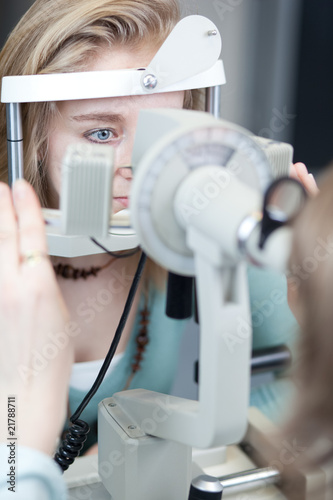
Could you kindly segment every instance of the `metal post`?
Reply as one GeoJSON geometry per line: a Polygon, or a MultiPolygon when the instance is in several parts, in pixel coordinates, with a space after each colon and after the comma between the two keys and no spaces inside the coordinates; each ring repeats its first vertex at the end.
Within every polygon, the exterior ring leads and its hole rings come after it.
{"type": "Polygon", "coordinates": [[[217,85],[219,86],[210,87],[206,89],[206,100],[205,111],[208,112],[213,115],[217,119],[221,117],[220,106],[221,108],[221,85],[217,85]]]}
{"type": "Polygon", "coordinates": [[[7,143],[8,165],[8,182],[10,187],[18,179],[23,177],[23,135],[22,124],[21,107],[20,103],[8,103],[6,106],[7,132],[7,143]]]}

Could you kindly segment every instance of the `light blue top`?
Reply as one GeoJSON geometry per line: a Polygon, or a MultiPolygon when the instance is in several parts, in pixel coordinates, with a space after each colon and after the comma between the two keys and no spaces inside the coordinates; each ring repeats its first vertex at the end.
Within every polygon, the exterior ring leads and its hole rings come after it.
{"type": "MultiPolygon", "coordinates": [[[[287,284],[285,276],[276,272],[264,270],[249,266],[248,272],[250,299],[253,327],[253,348],[258,349],[286,344],[292,352],[293,360],[296,356],[299,333],[299,326],[289,308],[287,300],[287,284]]],[[[251,390],[250,399],[250,406],[256,406],[273,422],[278,423],[286,417],[292,406],[291,402],[294,395],[294,385],[283,375],[275,374],[272,382],[261,385],[251,390]]]]}

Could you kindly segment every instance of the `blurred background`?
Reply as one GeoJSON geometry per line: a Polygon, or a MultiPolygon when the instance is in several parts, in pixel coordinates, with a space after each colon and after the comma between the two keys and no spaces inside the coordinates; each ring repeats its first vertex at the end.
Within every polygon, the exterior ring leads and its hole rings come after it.
{"type": "MultiPolygon", "coordinates": [[[[295,148],[294,161],[303,161],[316,176],[333,160],[333,60],[333,0],[180,0],[184,15],[193,14],[202,14],[213,20],[221,32],[223,41],[222,57],[225,65],[227,83],[223,88],[221,114],[223,118],[242,125],[258,135],[291,143],[295,148]]],[[[192,323],[186,331],[178,374],[173,394],[196,399],[197,387],[193,380],[193,363],[197,358],[199,338],[197,325],[192,323]]],[[[19,19],[32,4],[33,0],[0,0],[0,47],[4,44],[7,36],[19,19]]]]}
{"type": "MultiPolygon", "coordinates": [[[[256,134],[292,143],[295,149],[295,161],[303,161],[311,171],[316,173],[333,160],[333,29],[333,0],[180,0],[184,14],[200,13],[207,16],[218,25],[223,39],[222,57],[224,61],[227,77],[227,85],[223,88],[222,117],[242,125],[256,134]]],[[[33,0],[12,0],[8,2],[1,0],[0,13],[0,47],[4,44],[9,32],[24,13],[32,4],[33,0]]]]}

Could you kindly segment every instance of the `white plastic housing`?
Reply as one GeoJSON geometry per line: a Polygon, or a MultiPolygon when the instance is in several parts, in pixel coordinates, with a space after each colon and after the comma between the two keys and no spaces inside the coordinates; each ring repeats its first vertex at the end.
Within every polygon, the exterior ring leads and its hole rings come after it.
{"type": "Polygon", "coordinates": [[[179,22],[162,45],[146,69],[124,69],[109,71],[85,72],[58,74],[51,74],[10,76],[2,78],[1,102],[8,103],[40,102],[100,98],[133,95],[144,95],[148,93],[169,92],[181,90],[212,87],[226,83],[223,63],[219,58],[222,44],[221,37],[215,24],[205,17],[196,15],[186,17],[179,22]],[[153,74],[156,79],[156,84],[153,88],[145,87],[144,82],[145,75],[153,74]]]}
{"type": "Polygon", "coordinates": [[[108,235],[111,209],[114,153],[112,148],[107,148],[96,145],[84,145],[79,144],[68,146],[61,170],[62,178],[60,204],[62,233],[66,235],[84,235],[98,237],[104,237],[108,235]]]}
{"type": "Polygon", "coordinates": [[[103,445],[99,445],[98,461],[99,465],[99,473],[104,485],[114,500],[156,500],[187,499],[191,477],[191,447],[172,441],[163,440],[147,435],[129,419],[123,414],[112,398],[104,399],[99,405],[98,420],[99,435],[102,436],[103,445]]]}

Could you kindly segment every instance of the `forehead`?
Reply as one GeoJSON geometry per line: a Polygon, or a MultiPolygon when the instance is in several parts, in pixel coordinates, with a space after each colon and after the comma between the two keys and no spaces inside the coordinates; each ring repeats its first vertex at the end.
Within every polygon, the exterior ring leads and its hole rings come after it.
{"type": "MultiPolygon", "coordinates": [[[[89,114],[107,112],[121,116],[125,119],[136,111],[143,109],[163,107],[166,108],[182,108],[184,96],[184,91],[173,92],[147,95],[148,96],[127,96],[98,99],[93,99],[57,102],[57,107],[63,117],[68,117],[89,114]]],[[[127,69],[145,67],[150,63],[158,48],[145,45],[138,48],[127,48],[123,47],[101,48],[99,54],[90,60],[86,67],[88,71],[103,71],[119,69],[127,69]]]]}
{"type": "Polygon", "coordinates": [[[141,109],[162,108],[182,108],[184,96],[184,91],[157,94],[146,96],[139,96],[117,97],[98,99],[92,99],[72,101],[65,101],[57,103],[57,107],[62,117],[70,119],[74,117],[89,115],[106,113],[108,112],[117,115],[125,120],[131,117],[141,109]]]}
{"type": "Polygon", "coordinates": [[[87,61],[86,68],[89,71],[101,71],[121,69],[133,69],[147,67],[155,55],[158,49],[158,47],[145,44],[138,47],[115,46],[111,47],[99,47],[98,51],[87,61]]]}

